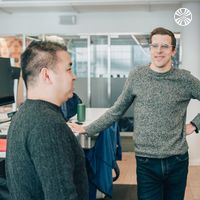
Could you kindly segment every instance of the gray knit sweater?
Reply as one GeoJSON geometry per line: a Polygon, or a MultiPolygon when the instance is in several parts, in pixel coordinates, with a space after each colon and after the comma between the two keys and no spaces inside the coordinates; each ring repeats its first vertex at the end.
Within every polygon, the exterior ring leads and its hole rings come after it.
{"type": "MultiPolygon", "coordinates": [[[[119,119],[133,102],[134,133],[135,143],[135,151],[137,156],[157,158],[165,158],[174,155],[183,154],[187,151],[188,147],[186,140],[185,128],[186,118],[186,112],[188,104],[191,99],[196,99],[200,100],[200,81],[191,75],[188,71],[172,68],[167,73],[158,73],[152,70],[148,67],[143,67],[135,71],[131,71],[121,94],[113,106],[102,116],[96,121],[86,127],[86,131],[90,136],[102,130],[111,125],[113,121],[119,120],[119,119]]],[[[200,128],[200,114],[198,114],[192,121],[199,130],[200,128]]]]}
{"type": "Polygon", "coordinates": [[[74,135],[66,124],[59,107],[51,103],[39,100],[26,100],[26,101],[15,115],[11,123],[8,134],[8,143],[6,161],[6,172],[8,185],[12,200],[88,200],[88,187],[84,154],[80,145],[74,135]]]}

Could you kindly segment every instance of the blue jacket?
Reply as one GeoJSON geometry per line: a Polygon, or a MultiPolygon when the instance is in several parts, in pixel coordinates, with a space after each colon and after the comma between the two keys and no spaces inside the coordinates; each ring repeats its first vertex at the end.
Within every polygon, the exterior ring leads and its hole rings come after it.
{"type": "Polygon", "coordinates": [[[112,185],[113,183],[112,170],[116,165],[116,160],[121,160],[122,154],[121,146],[120,141],[120,137],[119,128],[117,123],[113,123],[113,125],[100,133],[97,138],[94,147],[85,151],[87,167],[89,183],[90,187],[90,200],[96,199],[96,189],[100,190],[102,192],[107,195],[107,196],[112,197],[112,185]]]}
{"type": "Polygon", "coordinates": [[[69,119],[77,114],[77,105],[80,103],[82,103],[82,101],[76,93],[73,93],[73,97],[69,99],[64,103],[61,106],[61,110],[64,117],[67,122],[69,119]]]}

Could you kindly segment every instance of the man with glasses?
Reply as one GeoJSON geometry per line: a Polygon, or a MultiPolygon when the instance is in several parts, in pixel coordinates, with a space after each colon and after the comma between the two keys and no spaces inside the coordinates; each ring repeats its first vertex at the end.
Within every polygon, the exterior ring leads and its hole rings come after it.
{"type": "Polygon", "coordinates": [[[200,113],[188,124],[185,124],[187,107],[191,99],[196,99],[200,100],[200,81],[185,70],[178,69],[173,67],[171,58],[175,55],[176,40],[174,34],[169,30],[159,27],[152,31],[150,37],[150,43],[151,65],[140,68],[134,71],[131,71],[121,94],[113,106],[95,122],[84,128],[78,126],[74,124],[70,126],[80,132],[86,132],[90,136],[104,129],[109,126],[115,121],[119,120],[133,102],[135,150],[137,169],[138,199],[141,200],[183,200],[185,191],[188,169],[188,145],[186,139],[186,135],[194,132],[198,132],[200,127],[200,113]]]}

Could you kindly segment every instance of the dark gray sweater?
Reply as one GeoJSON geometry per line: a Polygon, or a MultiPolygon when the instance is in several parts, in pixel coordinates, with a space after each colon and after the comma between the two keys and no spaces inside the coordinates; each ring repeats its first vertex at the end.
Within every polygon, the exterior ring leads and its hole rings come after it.
{"type": "MultiPolygon", "coordinates": [[[[104,129],[112,124],[112,122],[118,120],[133,102],[134,131],[135,145],[135,151],[137,156],[159,158],[163,158],[179,154],[183,154],[187,151],[188,147],[186,140],[185,128],[187,107],[189,102],[192,98],[200,100],[200,81],[194,77],[187,71],[173,68],[169,71],[165,73],[158,73],[152,70],[148,67],[143,67],[135,71],[131,71],[121,94],[113,106],[99,119],[87,127],[86,128],[87,135],[92,135],[104,129]]],[[[192,121],[199,130],[200,128],[200,114],[198,114],[192,121]]]]}
{"type": "Polygon", "coordinates": [[[26,100],[12,120],[8,134],[8,143],[6,161],[6,172],[8,185],[12,200],[88,200],[88,187],[84,154],[80,145],[72,132],[66,124],[59,107],[51,103],[39,100],[26,100]]]}

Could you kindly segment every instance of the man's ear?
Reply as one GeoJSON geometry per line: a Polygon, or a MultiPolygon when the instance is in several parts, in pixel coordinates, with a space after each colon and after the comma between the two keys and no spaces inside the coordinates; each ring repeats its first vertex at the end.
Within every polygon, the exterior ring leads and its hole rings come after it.
{"type": "Polygon", "coordinates": [[[172,57],[175,56],[176,52],[176,49],[174,49],[172,53],[172,57]]]}
{"type": "Polygon", "coordinates": [[[48,83],[52,83],[51,76],[51,71],[47,68],[45,67],[41,69],[40,73],[40,77],[42,81],[48,83]]]}

